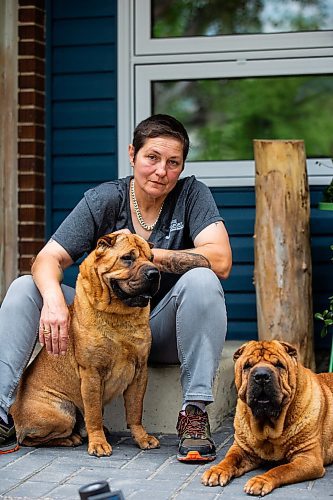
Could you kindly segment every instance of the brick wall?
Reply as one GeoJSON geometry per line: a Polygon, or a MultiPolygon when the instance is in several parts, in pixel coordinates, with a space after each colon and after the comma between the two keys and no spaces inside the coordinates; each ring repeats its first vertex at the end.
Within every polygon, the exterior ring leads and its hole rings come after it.
{"type": "Polygon", "coordinates": [[[31,258],[35,256],[44,244],[45,224],[44,196],[45,136],[45,11],[44,0],[19,0],[19,20],[18,33],[19,39],[18,72],[18,101],[19,105],[18,116],[18,172],[19,204],[18,213],[19,257],[18,269],[20,274],[30,273],[31,258]]]}

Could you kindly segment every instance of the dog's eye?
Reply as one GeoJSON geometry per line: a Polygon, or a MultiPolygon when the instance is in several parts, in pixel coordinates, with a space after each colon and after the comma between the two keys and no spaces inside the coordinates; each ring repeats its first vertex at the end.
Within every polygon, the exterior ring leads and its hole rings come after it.
{"type": "Polygon", "coordinates": [[[274,365],[278,368],[281,369],[285,369],[285,367],[280,361],[276,361],[278,362],[274,365]]]}
{"type": "Polygon", "coordinates": [[[252,366],[251,365],[249,362],[246,362],[243,367],[244,370],[248,370],[251,369],[252,366]]]}
{"type": "Polygon", "coordinates": [[[121,259],[124,263],[130,264],[132,263],[134,259],[132,254],[126,254],[122,256],[121,259]]]}

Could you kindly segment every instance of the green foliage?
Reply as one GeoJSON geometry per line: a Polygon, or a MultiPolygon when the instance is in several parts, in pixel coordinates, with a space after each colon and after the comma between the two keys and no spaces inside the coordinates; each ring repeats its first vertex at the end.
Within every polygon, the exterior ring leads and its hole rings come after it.
{"type": "Polygon", "coordinates": [[[157,38],[191,36],[211,36],[237,34],[249,34],[317,30],[330,29],[328,12],[330,0],[282,0],[234,0],[152,0],[153,36],[157,38]]]}
{"type": "Polygon", "coordinates": [[[333,146],[331,128],[333,112],[333,76],[327,75],[260,77],[188,80],[176,81],[177,75],[173,75],[174,80],[153,82],[154,112],[172,114],[182,121],[188,130],[192,143],[189,160],[193,161],[236,160],[253,160],[253,139],[301,139],[305,141],[307,157],[333,157],[333,146]]]}
{"type": "MultiPolygon", "coordinates": [[[[329,300],[328,309],[326,309],[321,313],[317,313],[315,314],[315,318],[321,321],[323,321],[324,325],[321,331],[321,336],[323,337],[327,335],[329,330],[333,325],[333,296],[332,296],[327,300],[329,300]]],[[[332,251],[333,249],[333,245],[330,247],[332,251]]]]}

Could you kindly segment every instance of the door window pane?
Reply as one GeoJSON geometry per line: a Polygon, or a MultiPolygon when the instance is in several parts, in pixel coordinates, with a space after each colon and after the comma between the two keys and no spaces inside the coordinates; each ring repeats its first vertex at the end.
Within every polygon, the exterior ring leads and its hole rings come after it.
{"type": "Polygon", "coordinates": [[[333,113],[333,77],[329,75],[300,76],[187,80],[177,81],[152,81],[152,108],[154,113],[165,113],[173,115],[182,121],[190,134],[191,144],[189,161],[229,160],[248,160],[253,158],[252,139],[301,139],[305,141],[307,157],[333,157],[332,119],[333,113]]]}
{"type": "Polygon", "coordinates": [[[323,30],[333,29],[333,0],[152,0],[152,38],[211,36],[238,34],[275,33],[323,30]]]}

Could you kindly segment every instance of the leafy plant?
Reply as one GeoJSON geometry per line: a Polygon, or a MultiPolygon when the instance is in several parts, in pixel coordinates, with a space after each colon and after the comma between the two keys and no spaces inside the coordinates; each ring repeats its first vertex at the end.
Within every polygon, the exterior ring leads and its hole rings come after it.
{"type": "Polygon", "coordinates": [[[328,309],[326,309],[321,313],[317,313],[315,314],[315,318],[324,322],[324,325],[321,331],[321,337],[327,336],[329,328],[333,325],[333,296],[330,297],[329,298],[329,302],[328,309]]]}
{"type": "MultiPolygon", "coordinates": [[[[321,338],[327,335],[330,329],[333,325],[333,295],[327,299],[329,300],[328,309],[326,309],[321,313],[316,313],[315,318],[319,320],[325,322],[321,331],[321,338]]],[[[332,336],[332,343],[330,359],[329,366],[329,372],[333,372],[333,333],[332,336]]],[[[333,182],[332,180],[331,184],[332,202],[333,200],[333,182]]],[[[333,244],[329,247],[333,250],[333,244]]]]}
{"type": "Polygon", "coordinates": [[[331,182],[328,186],[327,185],[323,192],[323,201],[326,202],[333,203],[333,178],[331,182]]]}

